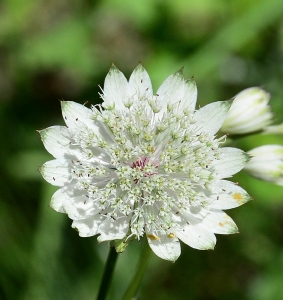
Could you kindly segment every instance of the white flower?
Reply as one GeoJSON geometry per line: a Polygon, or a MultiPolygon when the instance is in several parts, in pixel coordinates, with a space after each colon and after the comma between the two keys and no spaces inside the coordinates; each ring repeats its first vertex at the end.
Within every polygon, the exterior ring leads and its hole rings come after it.
{"type": "Polygon", "coordinates": [[[253,149],[248,152],[249,155],[252,156],[251,160],[247,163],[244,169],[246,171],[253,176],[262,180],[272,182],[279,185],[283,185],[283,146],[279,145],[265,145],[253,149]]]}
{"type": "Polygon", "coordinates": [[[269,126],[267,126],[264,130],[263,134],[283,134],[283,123],[281,123],[281,124],[269,126]]]}
{"type": "Polygon", "coordinates": [[[122,73],[114,65],[110,70],[105,80],[102,106],[94,106],[90,109],[73,102],[62,102],[62,113],[67,126],[54,126],[40,131],[45,148],[56,158],[41,166],[41,172],[46,181],[61,188],[52,196],[51,205],[56,211],[66,213],[73,221],[72,227],[78,230],[80,236],[85,237],[99,234],[98,241],[122,240],[126,242],[133,238],[140,238],[145,235],[153,251],[163,259],[175,261],[181,253],[179,239],[193,248],[202,249],[213,249],[216,242],[215,233],[228,234],[238,232],[234,221],[222,210],[239,206],[250,199],[247,193],[234,183],[221,179],[229,177],[242,169],[249,158],[243,151],[233,148],[219,148],[224,138],[214,138],[227,114],[231,101],[215,102],[195,111],[197,92],[194,80],[184,80],[182,71],[169,76],[153,96],[150,77],[140,64],[132,74],[128,82],[122,73]]]}
{"type": "Polygon", "coordinates": [[[233,103],[221,128],[221,131],[226,133],[233,134],[245,134],[255,132],[260,130],[264,130],[271,122],[273,116],[270,110],[270,106],[268,104],[270,97],[270,95],[262,89],[257,87],[253,87],[244,90],[235,96],[233,103]]]}

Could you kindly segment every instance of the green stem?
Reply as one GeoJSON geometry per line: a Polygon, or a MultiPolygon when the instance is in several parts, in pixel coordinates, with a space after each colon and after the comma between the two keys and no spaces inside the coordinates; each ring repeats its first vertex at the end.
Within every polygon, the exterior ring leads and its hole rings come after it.
{"type": "Polygon", "coordinates": [[[150,248],[147,242],[145,240],[145,244],[142,252],[140,258],[139,264],[135,275],[131,282],[122,299],[123,300],[132,300],[135,296],[140,286],[140,284],[146,271],[148,264],[150,260],[152,250],[150,248]]]}
{"type": "Polygon", "coordinates": [[[115,249],[114,247],[110,246],[110,248],[106,264],[103,275],[102,280],[100,286],[99,292],[97,298],[97,300],[105,300],[106,298],[109,287],[112,277],[114,269],[118,254],[115,249]]]}

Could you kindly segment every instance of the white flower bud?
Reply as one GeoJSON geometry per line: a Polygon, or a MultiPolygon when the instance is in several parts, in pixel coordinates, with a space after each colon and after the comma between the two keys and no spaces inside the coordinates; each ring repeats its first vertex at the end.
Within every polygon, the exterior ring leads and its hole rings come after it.
{"type": "Polygon", "coordinates": [[[245,165],[244,170],[254,177],[261,179],[265,181],[272,182],[278,185],[283,185],[283,146],[279,145],[265,145],[252,149],[247,153],[252,156],[251,160],[245,165]]]}
{"type": "Polygon", "coordinates": [[[273,115],[270,110],[270,106],[268,104],[270,96],[267,92],[260,88],[256,87],[252,87],[244,90],[238,94],[237,94],[222,126],[221,131],[226,133],[233,134],[243,134],[255,132],[263,129],[271,123],[273,115]]]}
{"type": "Polygon", "coordinates": [[[283,123],[280,124],[271,126],[268,126],[265,128],[263,133],[266,134],[283,134],[283,123]]]}

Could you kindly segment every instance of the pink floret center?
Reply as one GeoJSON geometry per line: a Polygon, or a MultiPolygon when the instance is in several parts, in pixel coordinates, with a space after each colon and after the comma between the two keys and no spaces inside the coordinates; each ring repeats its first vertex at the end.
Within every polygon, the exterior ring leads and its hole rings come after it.
{"type": "MultiPolygon", "coordinates": [[[[156,171],[149,173],[144,172],[144,177],[149,177],[153,175],[158,174],[157,170],[158,166],[158,164],[157,163],[152,161],[147,157],[140,157],[134,162],[130,164],[131,168],[139,168],[140,170],[144,170],[144,169],[148,163],[152,164],[155,167],[156,171]]],[[[133,181],[136,183],[140,180],[136,179],[133,181]]]]}

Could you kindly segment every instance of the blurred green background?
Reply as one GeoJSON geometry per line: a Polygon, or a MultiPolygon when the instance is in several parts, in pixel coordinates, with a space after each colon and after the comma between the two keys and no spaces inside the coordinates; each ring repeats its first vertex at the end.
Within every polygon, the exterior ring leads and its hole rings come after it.
{"type": "MultiPolygon", "coordinates": [[[[140,61],[150,73],[155,90],[166,77],[184,66],[186,77],[194,76],[199,88],[198,106],[214,101],[229,99],[246,87],[261,86],[272,94],[271,103],[277,124],[283,121],[283,0],[192,0],[103,0],[0,0],[0,145],[1,162],[0,169],[0,299],[19,300],[95,299],[108,251],[106,243],[98,244],[95,238],[80,238],[75,230],[70,229],[71,221],[66,215],[57,213],[48,207],[49,200],[56,189],[42,179],[37,168],[52,157],[45,150],[36,131],[54,125],[64,125],[60,110],[59,99],[71,100],[83,103],[95,104],[100,102],[98,84],[102,85],[112,61],[127,77],[140,61]]],[[[218,242],[214,251],[199,251],[182,244],[182,256],[173,264],[162,260],[153,255],[149,268],[140,291],[141,299],[167,300],[172,299],[226,300],[230,299],[265,300],[283,299],[283,188],[259,181],[240,173],[234,179],[251,194],[255,200],[228,213],[236,221],[241,233],[233,236],[218,236],[218,242]]],[[[120,255],[109,299],[120,299],[134,273],[142,246],[132,241],[126,252],[120,255]]],[[[267,143],[283,144],[283,136],[257,136],[237,141],[237,145],[246,150],[267,143]]]]}

